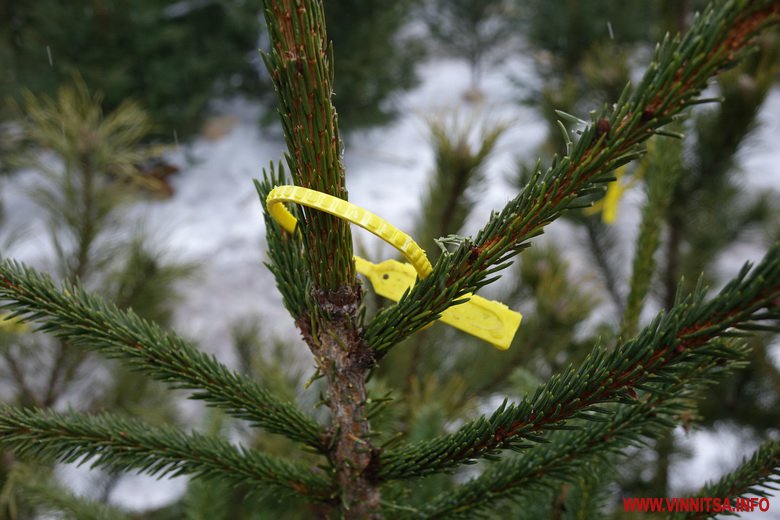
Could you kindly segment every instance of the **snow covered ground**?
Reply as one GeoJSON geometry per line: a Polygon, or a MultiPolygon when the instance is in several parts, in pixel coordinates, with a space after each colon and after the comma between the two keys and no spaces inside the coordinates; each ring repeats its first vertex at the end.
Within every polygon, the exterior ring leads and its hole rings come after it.
{"type": "MultiPolygon", "coordinates": [[[[168,158],[183,168],[173,179],[175,194],[171,200],[139,202],[129,209],[128,220],[141,220],[173,259],[196,262],[201,267],[198,275],[183,286],[183,303],[176,313],[176,330],[227,362],[232,363],[228,346],[230,325],[241,319],[259,320],[266,337],[281,337],[298,344],[303,363],[307,352],[282,304],[270,274],[264,266],[264,232],[261,208],[251,180],[262,176],[262,168],[282,157],[283,146],[278,129],[259,129],[260,107],[237,101],[225,104],[222,113],[235,115],[239,122],[220,140],[197,139],[190,143],[180,143],[168,158]]],[[[391,125],[349,138],[345,154],[350,200],[386,218],[401,229],[412,230],[420,210],[418,202],[433,165],[424,118],[458,111],[465,119],[473,109],[461,100],[470,76],[464,63],[443,59],[424,66],[421,86],[398,100],[404,116],[391,125]]],[[[487,75],[483,83],[487,101],[477,110],[489,119],[512,122],[489,166],[484,190],[468,226],[473,232],[492,210],[500,209],[514,193],[506,178],[513,170],[516,157],[531,158],[547,129],[532,110],[517,103],[519,92],[506,78],[509,71],[513,76],[533,77],[529,60],[510,61],[487,75]]],[[[780,176],[780,91],[774,90],[761,116],[762,124],[743,159],[748,187],[758,190],[777,189],[780,176]]],[[[735,437],[727,433],[715,435],[695,433],[686,437],[697,453],[673,482],[681,489],[694,487],[736,465],[741,449],[723,450],[735,437]]],[[[43,229],[43,220],[24,192],[32,181],[16,176],[2,188],[11,225],[24,222],[32,232],[12,250],[12,256],[38,264],[51,253],[46,237],[35,232],[43,229]]],[[[183,490],[183,479],[160,483],[145,477],[125,478],[112,496],[117,503],[139,509],[163,504],[183,490]]],[[[391,250],[368,234],[358,231],[355,242],[375,262],[391,256],[391,250]]],[[[629,194],[624,201],[623,218],[626,235],[632,237],[638,211],[630,206],[641,200],[639,194],[629,194]]],[[[84,475],[83,470],[63,469],[65,475],[84,475]]],[[[734,269],[746,259],[734,258],[734,269]]],[[[745,251],[757,257],[761,252],[745,251]]]]}

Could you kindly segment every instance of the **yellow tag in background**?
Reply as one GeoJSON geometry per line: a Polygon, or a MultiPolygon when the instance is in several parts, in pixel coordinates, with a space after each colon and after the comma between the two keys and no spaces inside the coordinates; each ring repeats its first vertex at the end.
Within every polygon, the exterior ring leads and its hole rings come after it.
{"type": "Polygon", "coordinates": [[[0,313],[0,333],[17,334],[28,332],[30,329],[27,324],[15,318],[9,318],[9,313],[0,313]]]}

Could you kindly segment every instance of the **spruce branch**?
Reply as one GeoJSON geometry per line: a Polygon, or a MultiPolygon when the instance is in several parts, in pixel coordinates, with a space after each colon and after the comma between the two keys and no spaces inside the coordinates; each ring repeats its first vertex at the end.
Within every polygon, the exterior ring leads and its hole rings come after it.
{"type": "Polygon", "coordinates": [[[77,414],[64,415],[51,411],[15,408],[3,405],[0,409],[0,447],[13,450],[20,456],[30,456],[67,463],[84,463],[91,460],[91,466],[117,471],[134,470],[157,477],[188,475],[196,477],[217,478],[236,484],[249,485],[257,489],[273,486],[282,490],[294,492],[314,501],[327,501],[331,494],[329,480],[310,468],[233,445],[223,439],[194,433],[188,435],[172,428],[157,427],[107,414],[92,416],[77,414]]]}
{"type": "Polygon", "coordinates": [[[603,110],[583,131],[578,141],[570,146],[568,153],[545,170],[538,164],[524,189],[498,213],[494,214],[473,240],[467,240],[449,256],[440,258],[431,275],[417,283],[398,304],[378,313],[366,328],[365,337],[369,345],[381,355],[405,338],[433,321],[455,301],[495,280],[494,274],[507,266],[510,259],[529,245],[529,241],[543,232],[545,227],[568,210],[591,204],[589,197],[601,193],[606,183],[613,180],[612,171],[642,155],[641,144],[697,102],[697,97],[712,76],[733,65],[752,47],[755,34],[769,25],[780,22],[780,2],[774,0],[744,1],[719,2],[698,16],[684,38],[666,38],[657,48],[653,60],[644,77],[632,94],[628,84],[614,106],[603,110]]]}
{"type": "Polygon", "coordinates": [[[620,404],[609,410],[603,421],[582,422],[568,431],[558,431],[549,436],[546,443],[532,445],[517,456],[505,458],[489,466],[483,474],[450,492],[442,495],[419,515],[428,518],[470,518],[497,509],[507,500],[514,502],[532,499],[534,494],[556,488],[562,482],[574,482],[596,464],[614,465],[616,456],[628,447],[641,445],[647,438],[655,438],[679,422],[680,418],[695,413],[695,401],[691,399],[724,372],[729,371],[747,359],[748,348],[722,342],[718,347],[723,350],[720,358],[699,359],[696,363],[678,365],[677,382],[671,385],[654,383],[632,403],[620,404]]]}
{"type": "Polygon", "coordinates": [[[203,353],[174,334],[163,331],[158,325],[139,318],[133,311],[122,312],[112,304],[85,292],[78,284],[64,283],[62,290],[58,290],[51,278],[14,261],[0,258],[0,299],[6,300],[4,307],[24,321],[40,323],[40,330],[51,333],[72,345],[86,348],[110,357],[124,360],[132,368],[164,382],[173,388],[195,390],[192,398],[203,400],[237,418],[249,421],[254,425],[325,451],[324,433],[316,422],[291,403],[281,401],[269,391],[255,382],[232,371],[212,357],[203,353]]]}
{"type": "MultiPolygon", "coordinates": [[[[271,51],[262,55],[275,87],[280,105],[279,110],[288,150],[287,161],[292,177],[296,184],[332,195],[345,200],[347,196],[342,158],[342,143],[339,135],[336,111],[332,104],[333,74],[332,50],[327,39],[322,1],[278,0],[264,0],[265,14],[271,41],[271,51]]],[[[314,210],[302,209],[300,215],[305,255],[315,290],[355,293],[341,296],[354,299],[358,297],[353,259],[351,234],[347,223],[331,215],[314,210]]]]}
{"type": "Polygon", "coordinates": [[[678,140],[657,141],[642,165],[647,170],[645,175],[647,200],[643,208],[632,267],[629,293],[621,327],[621,336],[632,337],[637,332],[641,310],[648,292],[656,266],[654,255],[660,245],[663,220],[673,199],[674,190],[682,171],[682,143],[678,140]]]}
{"type": "Polygon", "coordinates": [[[533,396],[513,405],[505,403],[489,417],[484,416],[470,422],[455,433],[389,451],[382,455],[379,476],[386,480],[406,478],[439,472],[470,462],[479,457],[490,456],[503,449],[519,449],[531,442],[543,441],[542,432],[568,427],[567,421],[574,419],[600,420],[601,404],[611,402],[632,402],[638,390],[643,390],[656,383],[672,384],[677,380],[680,364],[700,362],[709,358],[720,358],[724,353],[723,348],[710,340],[722,336],[740,336],[751,330],[778,330],[777,324],[771,321],[780,318],[780,244],[776,244],[765,256],[761,263],[753,268],[749,264],[710,301],[704,301],[704,288],[700,285],[692,295],[684,299],[678,294],[678,303],[666,314],[662,313],[634,339],[609,350],[598,345],[578,368],[570,367],[538,387],[533,396]]]}
{"type": "MultiPolygon", "coordinates": [[[[762,497],[769,497],[767,490],[777,490],[780,483],[780,441],[767,441],[760,446],[750,459],[746,460],[736,469],[715,482],[705,485],[696,496],[701,497],[718,497],[731,499],[751,495],[762,497]]],[[[699,519],[712,517],[716,513],[710,512],[687,512],[674,514],[669,518],[676,519],[699,519]]]]}
{"type": "MultiPolygon", "coordinates": [[[[311,279],[305,267],[302,251],[302,245],[299,231],[291,234],[284,230],[265,210],[264,217],[268,248],[269,261],[266,265],[272,273],[282,297],[285,307],[290,313],[294,320],[306,319],[309,306],[308,302],[311,292],[311,279]]],[[[264,178],[262,182],[255,181],[255,187],[264,210],[266,197],[274,187],[286,183],[286,178],[283,167],[279,166],[278,170],[271,164],[270,173],[264,170],[264,178]]],[[[296,208],[291,208],[298,215],[296,208]]]]}
{"type": "Polygon", "coordinates": [[[648,402],[640,405],[622,405],[610,423],[596,423],[590,428],[549,437],[549,444],[539,445],[529,454],[509,457],[492,465],[479,477],[440,497],[421,512],[419,518],[475,518],[501,508],[504,501],[530,500],[535,493],[551,490],[562,482],[572,482],[597,461],[608,464],[609,458],[617,456],[626,447],[640,444],[639,438],[656,434],[664,431],[665,423],[675,410],[673,406],[654,408],[648,402]],[[661,421],[654,420],[660,415],[665,418],[661,421]]]}

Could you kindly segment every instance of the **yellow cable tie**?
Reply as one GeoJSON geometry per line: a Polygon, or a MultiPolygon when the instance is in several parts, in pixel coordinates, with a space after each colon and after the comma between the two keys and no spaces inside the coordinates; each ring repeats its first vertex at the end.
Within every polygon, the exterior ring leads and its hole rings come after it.
{"type": "MultiPolygon", "coordinates": [[[[295,203],[316,209],[353,223],[369,231],[392,245],[402,253],[410,263],[406,263],[390,260],[375,264],[357,256],[353,257],[358,271],[369,279],[376,293],[397,302],[408,289],[414,285],[417,277],[424,278],[431,273],[432,267],[423,249],[408,235],[399,230],[380,217],[360,207],[338,198],[307,188],[286,185],[276,187],[269,194],[266,203],[269,214],[288,232],[294,232],[298,220],[283,206],[285,202],[295,203]]],[[[500,350],[508,349],[523,316],[501,303],[470,294],[466,303],[453,306],[444,311],[439,319],[443,322],[488,342],[500,350]]]]}
{"type": "Polygon", "coordinates": [[[322,211],[355,224],[379,237],[399,250],[415,269],[422,279],[426,277],[432,272],[432,267],[424,251],[411,237],[372,212],[333,196],[303,187],[285,185],[274,188],[270,193],[265,201],[270,215],[286,230],[293,233],[298,220],[284,207],[283,202],[292,202],[322,211]]]}

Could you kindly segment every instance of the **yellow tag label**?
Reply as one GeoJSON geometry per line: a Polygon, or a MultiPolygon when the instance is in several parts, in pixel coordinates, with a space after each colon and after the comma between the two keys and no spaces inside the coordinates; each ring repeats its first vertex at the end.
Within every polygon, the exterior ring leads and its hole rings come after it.
{"type": "Polygon", "coordinates": [[[610,184],[603,200],[602,221],[607,224],[613,224],[617,221],[618,207],[624,190],[624,186],[621,182],[620,176],[618,179],[610,184]]]}
{"type": "Polygon", "coordinates": [[[29,331],[29,326],[25,323],[15,318],[9,318],[10,315],[6,313],[0,313],[0,332],[3,332],[13,334],[18,334],[23,333],[29,331]]]}
{"type": "MultiPolygon", "coordinates": [[[[465,303],[450,307],[441,314],[440,321],[490,343],[501,351],[509,348],[523,316],[499,302],[486,299],[476,295],[471,294],[466,296],[469,300],[465,303]]],[[[356,256],[354,258],[357,270],[368,278],[377,294],[397,302],[416,281],[417,273],[412,265],[392,260],[388,260],[375,264],[356,256]]]]}

